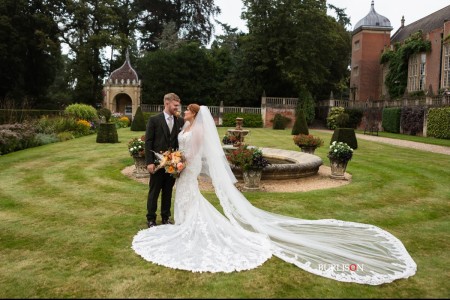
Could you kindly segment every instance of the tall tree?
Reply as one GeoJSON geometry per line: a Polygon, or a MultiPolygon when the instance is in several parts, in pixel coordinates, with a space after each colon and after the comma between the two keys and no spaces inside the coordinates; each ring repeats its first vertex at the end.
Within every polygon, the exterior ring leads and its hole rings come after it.
{"type": "Polygon", "coordinates": [[[136,68],[143,78],[143,90],[142,95],[143,99],[143,103],[156,104],[161,104],[164,94],[171,91],[180,95],[184,104],[188,104],[194,102],[198,102],[209,105],[218,105],[212,96],[215,94],[215,77],[212,60],[208,54],[208,50],[202,47],[196,42],[182,43],[179,48],[173,49],[163,49],[146,52],[144,56],[138,60],[136,68]]]}
{"type": "Polygon", "coordinates": [[[330,80],[338,83],[348,67],[350,52],[349,48],[350,44],[345,34],[345,20],[342,11],[338,21],[327,15],[326,0],[288,0],[284,1],[268,0],[243,0],[246,10],[242,15],[247,22],[253,47],[260,50],[255,57],[258,61],[257,71],[260,73],[262,85],[268,94],[277,93],[278,96],[282,92],[296,95],[304,87],[316,94],[321,92],[322,86],[330,80]]]}
{"type": "Polygon", "coordinates": [[[212,36],[214,26],[211,19],[220,12],[220,8],[214,4],[214,0],[154,0],[150,1],[144,0],[137,0],[138,9],[140,10],[139,18],[142,47],[148,50],[153,50],[159,48],[158,40],[161,36],[166,24],[173,22],[180,39],[186,39],[192,41],[197,41],[204,45],[208,44],[212,36]]]}
{"type": "Polygon", "coordinates": [[[112,26],[110,34],[111,38],[111,53],[108,73],[110,73],[114,70],[122,65],[126,58],[127,51],[129,52],[130,58],[133,62],[138,55],[138,40],[137,36],[138,30],[138,18],[139,12],[136,0],[115,0],[116,4],[111,8],[115,15],[112,19],[112,26]]]}
{"type": "Polygon", "coordinates": [[[55,76],[57,65],[57,61],[61,53],[58,37],[58,27],[53,18],[52,1],[2,0],[0,6],[0,101],[4,101],[6,97],[12,99],[18,104],[25,99],[33,104],[39,101],[45,95],[55,76]]]}
{"type": "Polygon", "coordinates": [[[73,58],[72,69],[71,74],[74,87],[74,101],[94,104],[101,101],[101,93],[103,80],[109,69],[109,65],[105,56],[105,48],[112,45],[126,46],[129,30],[134,29],[130,24],[122,21],[128,16],[118,15],[121,10],[117,9],[121,4],[126,10],[131,1],[107,0],[88,0],[84,1],[70,0],[66,0],[61,7],[60,19],[58,21],[61,26],[63,42],[69,46],[70,50],[70,54],[73,58]]]}

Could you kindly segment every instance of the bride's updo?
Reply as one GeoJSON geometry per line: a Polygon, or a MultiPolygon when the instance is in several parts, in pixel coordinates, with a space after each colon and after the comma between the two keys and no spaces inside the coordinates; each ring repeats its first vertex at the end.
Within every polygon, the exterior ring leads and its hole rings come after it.
{"type": "Polygon", "coordinates": [[[195,117],[199,111],[200,110],[200,106],[198,104],[192,103],[194,104],[189,104],[187,108],[190,111],[194,114],[194,119],[195,117]]]}

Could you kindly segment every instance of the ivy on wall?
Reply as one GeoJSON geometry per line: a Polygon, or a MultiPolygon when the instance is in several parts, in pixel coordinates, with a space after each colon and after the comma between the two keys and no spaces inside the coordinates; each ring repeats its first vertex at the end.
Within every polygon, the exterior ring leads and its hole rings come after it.
{"type": "Polygon", "coordinates": [[[402,44],[398,43],[394,44],[394,50],[389,50],[384,52],[381,57],[381,64],[388,64],[388,73],[386,77],[385,84],[391,98],[398,98],[403,94],[407,86],[408,72],[408,62],[411,55],[423,52],[427,52],[431,51],[431,42],[423,39],[422,31],[418,31],[405,40],[402,44]]]}

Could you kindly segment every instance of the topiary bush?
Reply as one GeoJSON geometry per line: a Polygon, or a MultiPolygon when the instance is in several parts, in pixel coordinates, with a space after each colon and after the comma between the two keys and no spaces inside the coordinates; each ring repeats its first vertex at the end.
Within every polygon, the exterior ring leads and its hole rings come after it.
{"type": "Polygon", "coordinates": [[[130,130],[133,131],[145,131],[146,129],[146,124],[145,120],[141,107],[139,106],[136,111],[136,112],[132,121],[130,130]]]}
{"type": "Polygon", "coordinates": [[[114,123],[100,123],[98,129],[96,142],[99,143],[118,143],[118,135],[116,127],[114,123]]]}
{"type": "Polygon", "coordinates": [[[292,135],[296,135],[301,134],[308,135],[309,133],[309,131],[305,115],[304,114],[302,109],[298,110],[296,115],[296,119],[291,132],[292,135]]]}
{"type": "Polygon", "coordinates": [[[358,145],[356,137],[355,130],[352,128],[336,128],[332,136],[330,143],[331,145],[334,141],[339,142],[343,142],[349,145],[352,149],[357,149],[358,145]]]}
{"type": "Polygon", "coordinates": [[[345,111],[345,113],[347,113],[349,117],[349,119],[346,127],[353,128],[355,128],[356,129],[361,122],[362,120],[363,114],[363,110],[359,109],[350,109],[346,108],[345,111]]]}
{"type": "Polygon", "coordinates": [[[103,108],[98,109],[97,114],[100,119],[104,119],[106,123],[109,123],[112,115],[111,111],[107,108],[103,107],[103,108]]]}
{"type": "Polygon", "coordinates": [[[344,112],[336,116],[335,120],[335,124],[337,128],[344,128],[348,127],[349,120],[349,116],[348,114],[344,112]]]}

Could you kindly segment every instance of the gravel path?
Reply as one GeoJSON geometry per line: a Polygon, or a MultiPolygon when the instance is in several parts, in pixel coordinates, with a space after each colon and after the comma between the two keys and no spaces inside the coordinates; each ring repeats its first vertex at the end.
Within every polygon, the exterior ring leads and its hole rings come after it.
{"type": "MultiPolygon", "coordinates": [[[[361,139],[384,143],[402,147],[411,148],[424,151],[443,154],[450,155],[450,147],[429,144],[409,141],[396,139],[384,137],[369,135],[360,134],[356,133],[357,139],[361,139]]],[[[311,130],[315,130],[330,133],[332,134],[334,132],[331,130],[313,129],[311,130]]]]}

